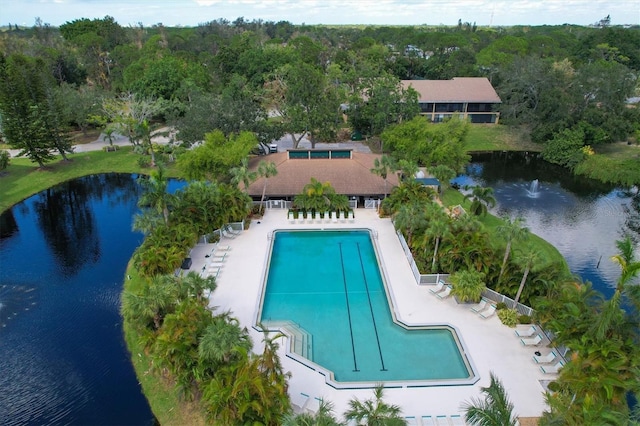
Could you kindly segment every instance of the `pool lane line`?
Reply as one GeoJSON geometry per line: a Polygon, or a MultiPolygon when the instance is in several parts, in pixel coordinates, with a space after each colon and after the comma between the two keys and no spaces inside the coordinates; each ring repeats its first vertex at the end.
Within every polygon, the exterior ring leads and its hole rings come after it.
{"type": "Polygon", "coordinates": [[[385,367],[383,356],[382,354],[380,341],[376,322],[368,285],[362,257],[359,242],[356,242],[357,246],[360,263],[367,295],[373,325],[376,338],[381,365],[382,366],[381,371],[388,371],[385,367]]]}
{"type": "Polygon", "coordinates": [[[345,297],[349,324],[351,341],[352,350],[354,366],[354,372],[359,372],[359,369],[357,367],[357,361],[355,351],[355,347],[353,333],[352,322],[351,318],[350,305],[348,297],[348,291],[344,266],[343,254],[342,249],[342,244],[343,243],[339,242],[340,258],[342,271],[344,290],[345,297]]]}

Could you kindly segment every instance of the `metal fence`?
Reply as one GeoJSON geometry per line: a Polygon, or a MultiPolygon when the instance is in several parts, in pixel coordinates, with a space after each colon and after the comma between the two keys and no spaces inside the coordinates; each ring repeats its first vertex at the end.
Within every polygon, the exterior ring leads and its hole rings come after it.
{"type": "MultiPolygon", "coordinates": [[[[406,256],[418,285],[436,285],[441,279],[445,282],[449,282],[449,274],[422,274],[419,270],[410,250],[401,232],[396,229],[396,233],[406,256]]],[[[520,303],[516,304],[514,300],[490,289],[486,289],[483,293],[483,297],[497,303],[504,303],[508,308],[517,310],[519,314],[524,315],[533,316],[535,311],[531,308],[520,303]]]]}

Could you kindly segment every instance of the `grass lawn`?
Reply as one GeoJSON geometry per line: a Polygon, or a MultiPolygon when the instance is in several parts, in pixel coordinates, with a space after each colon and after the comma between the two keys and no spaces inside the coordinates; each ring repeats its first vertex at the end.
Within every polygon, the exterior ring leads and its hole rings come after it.
{"type": "MultiPolygon", "coordinates": [[[[39,192],[63,182],[76,178],[93,174],[114,172],[125,173],[138,173],[143,174],[148,173],[151,169],[143,169],[138,164],[139,155],[132,152],[132,147],[123,147],[117,151],[112,152],[94,151],[68,155],[71,161],[67,162],[59,159],[47,164],[46,168],[40,169],[26,158],[12,158],[9,166],[0,177],[0,212],[5,211],[13,205],[39,192]]],[[[168,168],[168,174],[172,177],[178,177],[178,172],[173,168],[168,168]]]]}
{"type": "MultiPolygon", "coordinates": [[[[173,383],[163,377],[156,371],[152,371],[153,359],[146,354],[137,333],[126,320],[123,324],[124,333],[128,348],[132,355],[132,362],[144,394],[147,398],[151,408],[160,425],[173,426],[187,425],[200,426],[206,424],[204,414],[198,405],[191,402],[187,402],[180,398],[173,383]]],[[[143,284],[143,279],[137,272],[130,262],[125,275],[132,278],[124,280],[124,292],[139,292],[143,284]]]]}
{"type": "Polygon", "coordinates": [[[577,165],[575,170],[576,174],[583,175],[606,182],[608,182],[630,186],[636,185],[640,183],[640,145],[628,145],[624,142],[599,145],[595,147],[595,154],[587,157],[583,162],[577,165]]]}
{"type": "Polygon", "coordinates": [[[521,127],[497,125],[474,124],[469,126],[469,132],[467,136],[466,148],[468,152],[489,151],[529,151],[538,152],[542,150],[542,146],[531,142],[530,137],[527,130],[521,127]]]}

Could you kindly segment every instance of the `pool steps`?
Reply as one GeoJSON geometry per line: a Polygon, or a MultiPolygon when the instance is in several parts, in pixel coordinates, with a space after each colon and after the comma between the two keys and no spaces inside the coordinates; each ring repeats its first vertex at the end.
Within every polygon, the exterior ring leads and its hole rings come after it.
{"type": "Polygon", "coordinates": [[[312,339],[312,335],[297,324],[291,321],[269,321],[264,323],[269,329],[278,329],[288,336],[290,339],[290,351],[303,357],[313,362],[312,339]]]}

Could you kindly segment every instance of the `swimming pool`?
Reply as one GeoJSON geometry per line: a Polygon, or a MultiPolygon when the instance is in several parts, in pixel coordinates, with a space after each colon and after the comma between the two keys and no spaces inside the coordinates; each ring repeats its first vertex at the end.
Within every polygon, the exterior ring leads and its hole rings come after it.
{"type": "Polygon", "coordinates": [[[278,231],[274,232],[258,319],[270,329],[280,329],[290,336],[292,351],[299,356],[294,358],[315,369],[318,365],[339,388],[343,384],[387,382],[409,382],[414,386],[453,384],[468,384],[475,376],[460,340],[452,327],[442,325],[416,328],[403,326],[394,321],[388,301],[385,284],[380,270],[375,248],[368,230],[307,231],[278,231]]]}

